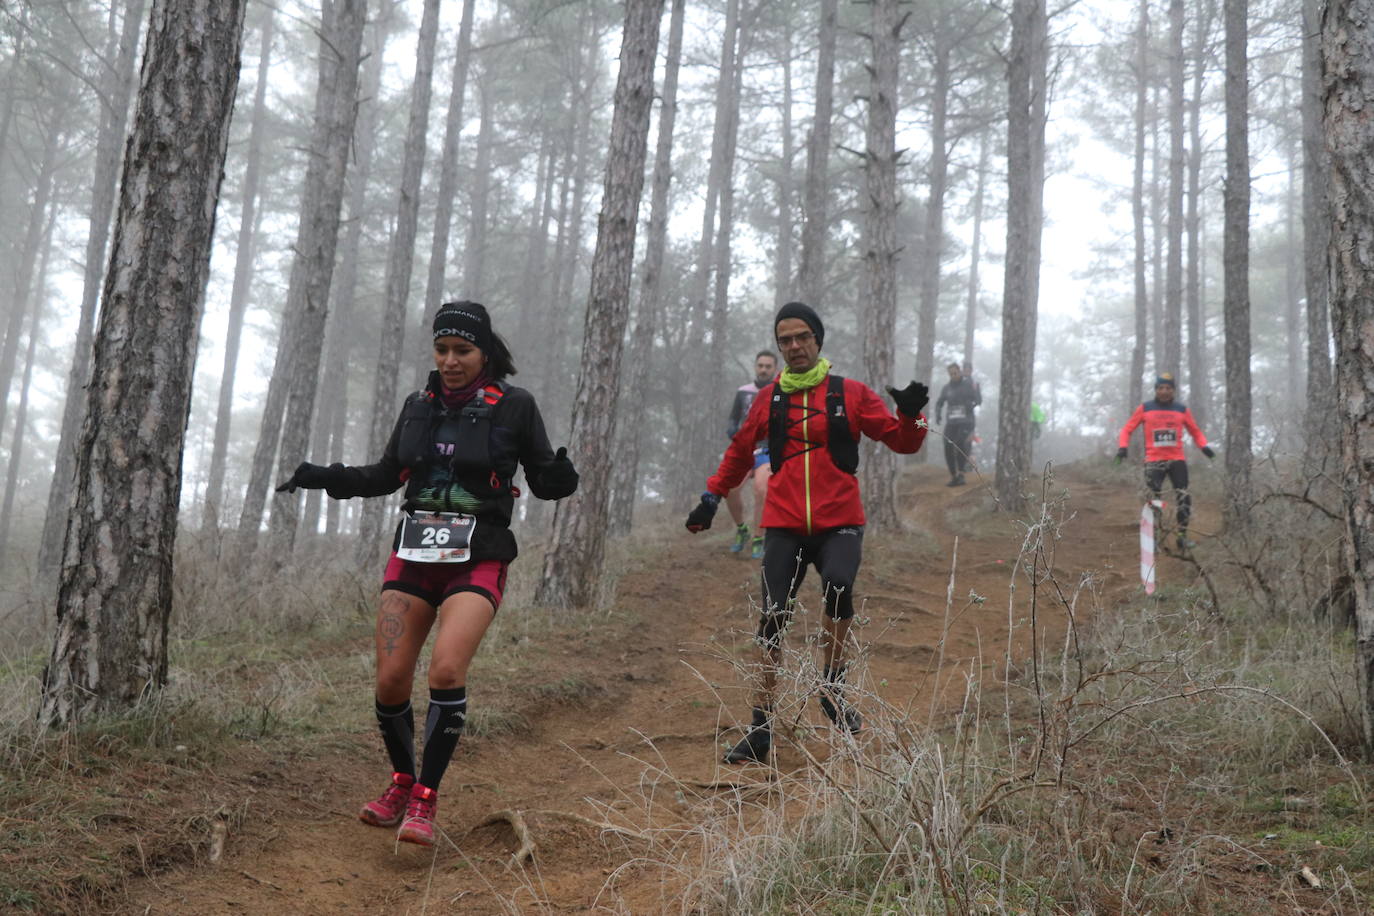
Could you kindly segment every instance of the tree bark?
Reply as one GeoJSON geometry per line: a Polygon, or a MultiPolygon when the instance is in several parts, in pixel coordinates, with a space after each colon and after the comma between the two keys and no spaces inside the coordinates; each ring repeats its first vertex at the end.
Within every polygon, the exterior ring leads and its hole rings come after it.
{"type": "Polygon", "coordinates": [[[791,19],[785,19],[783,25],[783,46],[781,58],[783,86],[781,153],[778,177],[778,206],[777,239],[774,260],[774,305],[776,309],[793,298],[792,256],[793,250],[793,200],[794,196],[793,161],[794,154],[792,109],[793,105],[793,89],[792,68],[793,40],[791,19]]]}
{"type": "MultiPolygon", "coordinates": [[[[383,453],[395,419],[399,364],[404,347],[407,306],[418,219],[419,201],[431,102],[433,62],[438,28],[439,0],[426,0],[419,38],[399,193],[396,224],[390,248],[385,283],[384,306],[367,453],[375,458],[383,453]]],[[[386,500],[375,499],[364,502],[357,556],[360,565],[371,565],[379,552],[386,500]]]]}
{"type": "Polygon", "coordinates": [[[36,356],[37,343],[44,320],[43,309],[46,302],[46,290],[49,264],[53,248],[52,241],[53,231],[59,209],[55,200],[49,205],[40,264],[32,296],[34,304],[28,336],[26,353],[20,388],[20,396],[16,411],[5,483],[3,501],[0,505],[0,562],[7,552],[20,468],[22,464],[26,437],[30,388],[36,356]]]}
{"type": "MultiPolygon", "coordinates": [[[[475,6],[475,0],[463,0],[462,13],[457,41],[441,158],[434,231],[432,240],[425,296],[423,302],[426,315],[433,312],[445,297],[445,272],[454,203],[458,185],[458,153],[462,128],[467,79],[471,55],[471,43],[475,6]]],[[[421,339],[429,339],[426,333],[421,339]]]]}
{"type": "Polygon", "coordinates": [[[996,493],[1003,511],[1022,512],[1025,502],[1021,484],[1030,464],[1029,413],[1032,395],[1038,289],[1038,260],[1043,188],[1043,116],[1045,99],[1036,97],[1044,88],[1048,56],[1047,15],[1043,0],[1014,0],[1012,11],[1012,33],[1008,64],[1009,93],[1008,134],[1008,201],[998,439],[996,462],[996,493]]]}
{"type": "MultiPolygon", "coordinates": [[[[362,69],[360,101],[353,141],[355,163],[348,178],[347,221],[344,225],[342,244],[336,258],[337,275],[331,285],[331,319],[327,324],[324,361],[320,382],[324,397],[320,399],[312,441],[312,454],[323,455],[329,463],[344,462],[348,413],[350,401],[348,378],[357,336],[354,327],[363,226],[369,213],[368,188],[372,179],[384,54],[395,18],[396,0],[387,0],[375,15],[362,69]]],[[[308,531],[317,527],[320,505],[324,508],[326,535],[331,538],[340,534],[346,502],[327,498],[322,490],[312,490],[307,493],[305,519],[308,531]]]]}
{"type": "MultiPolygon", "coordinates": [[[[896,268],[900,248],[896,228],[898,207],[896,130],[897,94],[901,31],[906,16],[899,17],[898,0],[876,0],[871,4],[870,39],[872,46],[864,163],[866,209],[862,241],[866,294],[862,348],[865,381],[880,391],[894,380],[896,300],[896,268]]],[[[868,525],[876,530],[900,526],[896,496],[897,456],[881,445],[865,439],[861,483],[868,525]]]]}
{"type": "MultiPolygon", "coordinates": [[[[255,545],[266,501],[273,484],[274,457],[278,478],[283,480],[306,455],[339,228],[345,177],[356,115],[356,91],[367,0],[339,0],[326,8],[320,45],[316,98],[310,150],[279,342],[239,522],[240,551],[237,560],[245,563],[255,545]]],[[[272,503],[272,527],[275,558],[289,556],[298,519],[298,495],[278,493],[272,503]]]]}
{"type": "Polygon", "coordinates": [[[819,304],[823,298],[825,278],[825,251],[828,234],[829,160],[833,111],[834,78],[837,29],[838,0],[821,0],[820,7],[814,117],[808,143],[804,217],[798,287],[802,300],[813,305],[819,304]]]}
{"type": "Polygon", "coordinates": [[[923,232],[922,263],[920,270],[920,297],[915,370],[915,379],[929,386],[933,383],[936,324],[939,306],[941,260],[943,247],[944,207],[950,151],[947,138],[947,118],[951,77],[951,57],[948,15],[942,4],[937,12],[932,63],[930,75],[931,87],[929,189],[923,232]]]}
{"type": "Polygon", "coordinates": [[[1369,100],[1374,97],[1374,0],[1328,0],[1321,30],[1324,84],[1324,130],[1329,160],[1325,179],[1331,226],[1328,253],[1331,316],[1336,342],[1335,371],[1344,473],[1344,503],[1347,534],[1345,549],[1356,597],[1356,661],[1362,729],[1366,753],[1374,751],[1374,397],[1374,285],[1374,175],[1368,167],[1369,150],[1374,142],[1374,127],[1369,118],[1369,100]]]}
{"type": "Polygon", "coordinates": [[[1147,344],[1149,303],[1146,276],[1145,184],[1146,124],[1149,33],[1149,0],[1139,0],[1135,53],[1136,91],[1134,114],[1134,157],[1132,207],[1134,247],[1134,332],[1125,416],[1129,416],[1142,401],[1147,344]]]}
{"type": "Polygon", "coordinates": [[[253,274],[257,204],[266,111],[266,92],[271,63],[275,19],[273,11],[269,8],[262,28],[254,100],[241,195],[242,200],[233,279],[212,451],[204,500],[203,526],[210,531],[218,531],[229,437],[232,421],[233,393],[242,332],[253,274]]]}
{"type": "Polygon", "coordinates": [[[588,606],[596,600],[601,582],[607,522],[607,501],[616,430],[621,354],[628,312],[638,210],[643,186],[650,110],[653,97],[653,76],[664,0],[626,0],[626,14],[595,253],[593,259],[578,387],[573,409],[571,441],[578,444],[577,457],[581,481],[577,493],[559,503],[537,599],[542,604],[588,606]]]}
{"type": "Polygon", "coordinates": [[[1167,257],[1163,323],[1164,327],[1163,358],[1161,369],[1179,375],[1182,367],[1182,323],[1185,155],[1184,142],[1184,0],[1169,0],[1169,99],[1168,106],[1170,149],[1168,164],[1167,215],[1167,257]]]}
{"type": "Polygon", "coordinates": [[[9,393],[17,363],[19,342],[22,335],[23,322],[27,316],[35,268],[41,251],[49,204],[63,140],[64,119],[54,113],[45,127],[41,160],[37,171],[27,224],[18,260],[4,343],[0,350],[0,430],[4,427],[7,418],[9,393]]]}
{"type": "Polygon", "coordinates": [[[52,727],[70,723],[100,708],[126,708],[165,682],[173,564],[184,434],[190,406],[197,330],[208,273],[215,210],[237,82],[244,0],[154,0],[134,125],[127,149],[116,229],[103,295],[77,466],[74,500],[64,546],[54,646],[44,677],[40,721],[52,727]]]}
{"type": "Polygon", "coordinates": [[[491,182],[491,167],[494,139],[494,75],[486,71],[479,79],[477,88],[480,100],[480,123],[473,174],[468,234],[466,239],[463,284],[464,296],[474,301],[482,301],[485,294],[485,274],[491,182]]]}
{"type": "Polygon", "coordinates": [[[971,367],[975,365],[975,332],[977,327],[980,286],[979,272],[982,242],[986,182],[990,156],[988,139],[984,136],[980,142],[979,160],[973,204],[973,223],[964,334],[963,358],[971,367]]]}
{"type": "Polygon", "coordinates": [[[1189,108],[1189,127],[1190,143],[1188,173],[1188,210],[1186,218],[1188,242],[1186,285],[1188,388],[1188,403],[1199,426],[1207,429],[1212,401],[1210,387],[1208,383],[1203,308],[1201,185],[1202,143],[1200,126],[1201,102],[1207,58],[1208,37],[1214,8],[1212,0],[1199,6],[1195,24],[1195,39],[1193,51],[1192,96],[1189,108]]]}
{"type": "Polygon", "coordinates": [[[1305,431],[1307,470],[1313,474],[1320,469],[1326,456],[1335,451],[1337,420],[1330,352],[1329,282],[1326,259],[1331,227],[1328,206],[1326,153],[1322,131],[1323,88],[1322,83],[1321,16],[1324,0],[1303,0],[1302,80],[1303,220],[1307,345],[1306,427],[1305,431]]]}
{"type": "Polygon", "coordinates": [[[1224,228],[1223,243],[1226,404],[1225,464],[1227,480],[1224,516],[1228,526],[1242,525],[1247,521],[1252,500],[1250,487],[1251,417],[1249,262],[1249,225],[1250,179],[1248,155],[1248,105],[1247,38],[1248,0],[1225,0],[1225,43],[1226,175],[1224,191],[1224,228]]]}
{"type": "MultiPolygon", "coordinates": [[[[97,131],[94,172],[91,189],[90,224],[85,253],[82,302],[63,408],[61,427],[47,503],[37,565],[39,577],[46,587],[55,587],[75,470],[75,444],[81,428],[96,313],[121,160],[133,90],[133,75],[143,18],[144,0],[130,0],[124,15],[117,52],[112,69],[109,97],[102,99],[101,118],[97,131]]],[[[4,131],[0,129],[0,149],[4,148],[4,131]]]]}
{"type": "Polygon", "coordinates": [[[656,151],[644,263],[641,274],[641,289],[629,354],[626,384],[621,385],[619,401],[625,422],[619,425],[620,445],[613,475],[610,529],[613,535],[629,535],[633,526],[633,510],[638,497],[641,448],[647,414],[646,394],[651,376],[652,351],[662,309],[660,287],[666,247],[670,189],[673,175],[672,156],[677,108],[677,94],[685,18],[685,0],[672,0],[656,145],[656,151]]]}

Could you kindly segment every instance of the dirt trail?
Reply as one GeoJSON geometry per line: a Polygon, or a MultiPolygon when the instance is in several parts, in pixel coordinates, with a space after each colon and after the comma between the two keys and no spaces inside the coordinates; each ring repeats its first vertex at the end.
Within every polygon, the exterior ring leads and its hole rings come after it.
{"type": "MultiPolygon", "coordinates": [[[[748,699],[728,659],[741,650],[754,620],[748,597],[757,591],[757,564],[726,552],[723,532],[693,538],[684,534],[661,558],[623,580],[617,601],[637,610],[643,623],[620,645],[593,654],[577,644],[564,645],[550,664],[600,683],[606,689],[587,705],[557,704],[531,716],[530,730],[518,738],[466,742],[455,759],[442,786],[439,822],[450,839],[432,851],[395,845],[392,832],[363,826],[354,808],[381,788],[381,752],[334,749],[292,764],[290,776],[260,774],[284,814],[265,824],[248,816],[217,866],[175,870],[132,885],[128,911],[148,914],[299,913],[578,912],[619,905],[637,913],[664,909],[663,876],[634,864],[638,842],[595,827],[623,791],[637,797],[653,791],[654,770],[632,754],[659,761],[681,779],[741,779],[749,774],[718,764],[722,740],[715,730],[748,713],[748,699]],[[504,821],[465,832],[503,809],[522,811],[538,848],[531,865],[512,865],[516,836],[504,821]],[[655,753],[643,744],[640,735],[657,736],[655,753]]],[[[942,471],[926,465],[908,476],[903,499],[912,528],[935,538],[906,537],[898,546],[870,537],[858,591],[866,599],[861,640],[869,644],[869,679],[892,704],[926,697],[944,621],[951,552],[956,528],[962,528],[954,606],[962,609],[971,590],[987,600],[964,611],[951,626],[943,660],[946,671],[966,670],[972,659],[994,671],[1007,637],[1007,583],[1020,541],[1009,522],[977,510],[987,499],[984,485],[947,489],[942,471]]],[[[1081,569],[1098,571],[1108,592],[1135,589],[1137,499],[1131,489],[1088,481],[1070,470],[1057,481],[1078,517],[1062,529],[1055,565],[1071,583],[1081,569]]],[[[1041,622],[1051,634],[1065,625],[1061,613],[1049,608],[1041,622]]],[[[481,702],[481,670],[474,672],[474,702],[481,702]]],[[[668,797],[657,816],[672,819],[675,809],[668,797]]],[[[1185,574],[1166,560],[1161,576],[1185,574]]]]}

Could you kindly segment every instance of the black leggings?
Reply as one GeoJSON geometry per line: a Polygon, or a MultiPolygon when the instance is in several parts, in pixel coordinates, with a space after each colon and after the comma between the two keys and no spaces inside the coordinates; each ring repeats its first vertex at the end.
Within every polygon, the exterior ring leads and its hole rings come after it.
{"type": "Polygon", "coordinates": [[[853,588],[862,557],[863,527],[846,526],[811,535],[804,535],[788,530],[771,528],[766,530],[762,566],[764,605],[757,636],[768,648],[776,648],[792,616],[792,605],[808,567],[814,565],[821,576],[826,616],[846,621],[854,616],[853,588]]]}
{"type": "Polygon", "coordinates": [[[1177,524],[1180,529],[1187,529],[1191,512],[1191,499],[1188,491],[1189,478],[1186,460],[1166,460],[1145,463],[1145,482],[1155,498],[1160,496],[1164,480],[1168,478],[1176,494],[1177,500],[1177,524]]]}
{"type": "Polygon", "coordinates": [[[965,420],[949,420],[944,427],[944,456],[951,478],[972,468],[968,458],[974,426],[972,422],[965,420]]]}

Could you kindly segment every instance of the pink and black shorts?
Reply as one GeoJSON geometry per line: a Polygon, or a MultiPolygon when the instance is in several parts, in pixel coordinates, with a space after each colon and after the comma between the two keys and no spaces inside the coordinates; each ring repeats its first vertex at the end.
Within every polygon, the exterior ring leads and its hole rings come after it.
{"type": "Polygon", "coordinates": [[[392,589],[416,596],[437,608],[449,597],[457,593],[470,592],[482,595],[490,601],[494,610],[499,609],[507,577],[508,562],[500,560],[481,560],[464,563],[419,563],[402,560],[393,552],[385,570],[383,590],[392,589]]]}

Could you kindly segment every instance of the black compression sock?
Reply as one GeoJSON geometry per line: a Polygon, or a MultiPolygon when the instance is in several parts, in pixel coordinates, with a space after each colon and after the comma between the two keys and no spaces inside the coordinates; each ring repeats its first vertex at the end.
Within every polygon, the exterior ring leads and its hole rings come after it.
{"type": "Polygon", "coordinates": [[[425,728],[424,747],[419,783],[436,791],[459,741],[466,719],[466,692],[464,686],[452,688],[431,688],[425,728]]]}
{"type": "Polygon", "coordinates": [[[415,773],[414,722],[412,703],[408,700],[401,704],[390,705],[375,701],[375,710],[380,732],[394,772],[404,773],[413,777],[415,773]]]}

